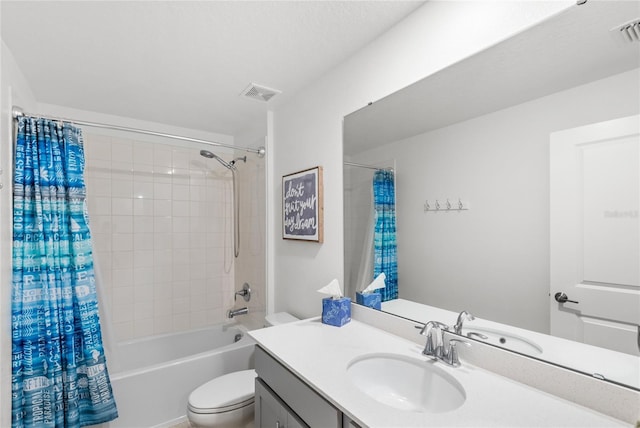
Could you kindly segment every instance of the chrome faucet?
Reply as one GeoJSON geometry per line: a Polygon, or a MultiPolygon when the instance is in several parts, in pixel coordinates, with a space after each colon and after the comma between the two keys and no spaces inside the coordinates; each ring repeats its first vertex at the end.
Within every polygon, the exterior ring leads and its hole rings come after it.
{"type": "Polygon", "coordinates": [[[449,331],[450,327],[442,323],[435,321],[428,321],[421,330],[420,334],[428,337],[422,354],[443,362],[454,367],[459,367],[460,363],[456,346],[458,343],[462,343],[466,346],[470,346],[470,343],[460,339],[454,338],[449,339],[447,348],[444,345],[444,332],[449,331]]]}
{"type": "Polygon", "coordinates": [[[240,315],[244,315],[248,313],[248,308],[246,307],[242,307],[244,308],[241,308],[233,310],[229,310],[228,314],[228,318],[233,318],[236,316],[240,315]]]}
{"type": "Polygon", "coordinates": [[[456,324],[454,326],[454,332],[459,335],[463,334],[462,333],[463,324],[465,320],[471,321],[475,319],[475,318],[472,314],[465,310],[459,313],[456,324]]]}
{"type": "Polygon", "coordinates": [[[428,321],[421,330],[419,334],[426,336],[427,340],[423,352],[424,355],[437,359],[441,359],[444,353],[443,350],[443,331],[448,331],[449,326],[436,321],[428,321]]]}

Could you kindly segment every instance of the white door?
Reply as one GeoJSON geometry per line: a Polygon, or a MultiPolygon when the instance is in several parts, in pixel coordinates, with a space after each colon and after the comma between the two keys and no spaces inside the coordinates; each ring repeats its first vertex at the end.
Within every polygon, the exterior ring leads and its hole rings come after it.
{"type": "Polygon", "coordinates": [[[639,225],[640,175],[640,116],[633,116],[552,133],[550,141],[550,280],[551,334],[557,336],[640,356],[640,229],[639,225]],[[563,304],[556,300],[556,293],[560,301],[567,299],[563,304]]]}

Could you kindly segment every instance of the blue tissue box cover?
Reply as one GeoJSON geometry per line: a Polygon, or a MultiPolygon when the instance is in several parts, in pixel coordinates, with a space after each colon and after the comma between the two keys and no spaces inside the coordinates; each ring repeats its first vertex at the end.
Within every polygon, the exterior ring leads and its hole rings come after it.
{"type": "Polygon", "coordinates": [[[340,327],[351,321],[351,299],[347,297],[343,297],[338,299],[329,298],[331,297],[322,299],[322,304],[323,308],[322,313],[322,323],[330,325],[340,327]]]}
{"type": "Polygon", "coordinates": [[[379,310],[381,310],[381,293],[375,292],[368,293],[364,293],[356,292],[356,303],[364,306],[379,310]]]}

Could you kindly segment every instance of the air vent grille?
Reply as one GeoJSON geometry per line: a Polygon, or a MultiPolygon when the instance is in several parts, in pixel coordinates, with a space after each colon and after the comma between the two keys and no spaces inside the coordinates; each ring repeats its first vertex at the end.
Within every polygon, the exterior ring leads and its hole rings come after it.
{"type": "Polygon", "coordinates": [[[611,31],[617,34],[619,38],[626,43],[640,42],[640,18],[639,18],[612,29],[611,31]]]}
{"type": "Polygon", "coordinates": [[[282,92],[281,91],[270,88],[260,85],[254,83],[250,83],[248,87],[244,89],[240,95],[245,97],[264,102],[268,101],[276,95],[282,92]]]}

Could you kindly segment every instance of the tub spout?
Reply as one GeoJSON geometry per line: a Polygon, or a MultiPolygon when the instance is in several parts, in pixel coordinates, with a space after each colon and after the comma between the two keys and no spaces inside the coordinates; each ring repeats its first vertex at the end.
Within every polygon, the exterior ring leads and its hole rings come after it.
{"type": "Polygon", "coordinates": [[[246,307],[241,308],[232,310],[229,310],[228,314],[228,318],[233,318],[238,315],[244,315],[248,313],[248,308],[246,307]]]}

